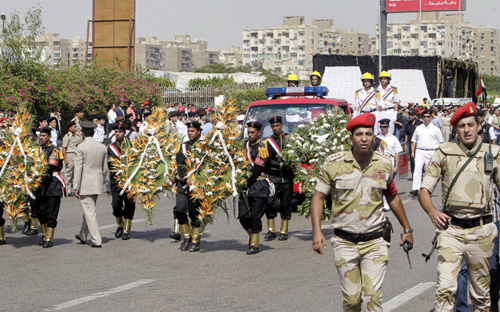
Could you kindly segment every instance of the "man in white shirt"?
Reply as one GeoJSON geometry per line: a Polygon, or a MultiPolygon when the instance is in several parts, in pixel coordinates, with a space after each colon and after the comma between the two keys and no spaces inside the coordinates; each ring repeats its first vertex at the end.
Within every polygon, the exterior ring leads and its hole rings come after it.
{"type": "Polygon", "coordinates": [[[95,115],[93,119],[94,124],[96,124],[96,128],[94,130],[94,137],[93,135],[94,140],[100,143],[103,143],[105,136],[105,130],[103,125],[105,121],[105,116],[98,114],[99,115],[95,115]]]}
{"type": "Polygon", "coordinates": [[[143,116],[144,116],[144,121],[141,125],[139,129],[139,135],[141,136],[145,134],[144,132],[145,132],[148,126],[148,124],[149,116],[153,113],[149,112],[145,112],[143,116]]]}
{"type": "MultiPolygon", "coordinates": [[[[381,141],[379,149],[382,153],[391,157],[393,162],[394,175],[393,178],[397,173],[399,169],[399,156],[403,149],[397,137],[389,132],[390,119],[383,119],[379,121],[380,126],[381,134],[377,136],[381,141]]],[[[390,211],[390,208],[384,195],[383,199],[385,211],[390,211]]]]}
{"type": "Polygon", "coordinates": [[[58,146],[58,132],[56,128],[57,128],[57,121],[56,117],[51,117],[47,119],[48,127],[51,128],[51,135],[50,140],[52,144],[56,147],[58,146]]]}
{"type": "Polygon", "coordinates": [[[112,126],[115,122],[116,118],[118,117],[115,110],[116,110],[116,104],[111,104],[111,105],[108,112],[107,117],[108,115],[108,131],[110,131],[112,130],[112,126]]]}
{"type": "Polygon", "coordinates": [[[177,126],[177,133],[182,137],[187,137],[187,127],[184,122],[184,115],[182,112],[178,112],[177,117],[176,128],[177,126]]]}
{"type": "Polygon", "coordinates": [[[430,112],[427,110],[422,112],[424,124],[419,125],[416,129],[411,140],[411,150],[412,156],[415,160],[415,168],[413,178],[412,191],[409,193],[415,196],[418,195],[422,179],[422,175],[436,149],[440,143],[443,143],[443,138],[440,129],[431,122],[432,117],[430,112]]]}
{"type": "Polygon", "coordinates": [[[395,129],[395,122],[397,118],[397,114],[399,103],[398,89],[390,84],[391,76],[387,71],[382,71],[379,76],[380,84],[377,90],[380,94],[378,100],[379,118],[383,119],[387,118],[391,120],[389,129],[389,133],[393,134],[395,129]]]}

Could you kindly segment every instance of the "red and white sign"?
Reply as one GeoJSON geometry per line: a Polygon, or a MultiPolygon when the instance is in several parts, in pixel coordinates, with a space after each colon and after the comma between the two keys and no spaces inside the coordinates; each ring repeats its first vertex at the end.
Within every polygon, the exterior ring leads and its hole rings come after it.
{"type": "Polygon", "coordinates": [[[388,13],[416,12],[423,11],[427,12],[432,11],[464,11],[466,0],[386,0],[386,9],[388,13]]]}

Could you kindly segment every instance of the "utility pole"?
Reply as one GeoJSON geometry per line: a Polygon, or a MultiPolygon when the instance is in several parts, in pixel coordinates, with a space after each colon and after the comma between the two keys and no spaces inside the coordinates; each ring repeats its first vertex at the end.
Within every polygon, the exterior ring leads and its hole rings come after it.
{"type": "Polygon", "coordinates": [[[379,51],[379,75],[382,70],[382,55],[386,55],[387,53],[387,19],[386,0],[380,0],[380,7],[379,28],[379,40],[380,44],[379,51]]]}

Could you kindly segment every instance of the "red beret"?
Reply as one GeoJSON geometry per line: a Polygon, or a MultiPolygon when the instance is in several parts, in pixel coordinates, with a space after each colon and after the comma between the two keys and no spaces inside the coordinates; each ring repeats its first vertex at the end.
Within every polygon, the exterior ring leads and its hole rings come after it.
{"type": "Polygon", "coordinates": [[[458,109],[453,115],[450,121],[451,126],[455,126],[458,121],[463,118],[476,114],[477,112],[476,106],[474,102],[469,102],[458,109]]]}
{"type": "Polygon", "coordinates": [[[374,114],[370,113],[366,113],[361,115],[360,115],[352,119],[347,123],[346,128],[349,131],[351,131],[357,127],[361,126],[364,127],[374,127],[376,120],[376,118],[374,114]]]}
{"type": "Polygon", "coordinates": [[[185,112],[185,108],[181,106],[179,109],[180,112],[185,112]]]}
{"type": "Polygon", "coordinates": [[[148,106],[150,104],[149,101],[145,101],[142,103],[146,106],[148,106]]]}

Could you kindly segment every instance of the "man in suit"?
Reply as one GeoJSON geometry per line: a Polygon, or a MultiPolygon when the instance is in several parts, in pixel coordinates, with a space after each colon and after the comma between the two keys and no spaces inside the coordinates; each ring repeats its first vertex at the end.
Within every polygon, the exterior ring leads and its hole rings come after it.
{"type": "Polygon", "coordinates": [[[77,146],[75,154],[74,177],[75,196],[81,201],[83,212],[83,220],[81,229],[79,234],[75,235],[81,244],[85,244],[87,239],[87,235],[90,234],[92,242],[92,247],[101,248],[102,240],[99,232],[96,214],[96,203],[98,195],[102,193],[102,188],[105,178],[108,174],[107,155],[106,147],[93,139],[94,131],[96,126],[93,122],[85,121],[82,124],[82,130],[84,141],[77,146]]]}

